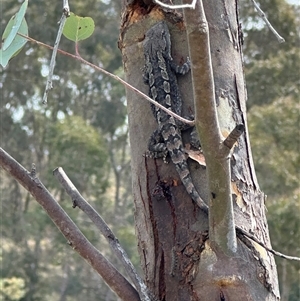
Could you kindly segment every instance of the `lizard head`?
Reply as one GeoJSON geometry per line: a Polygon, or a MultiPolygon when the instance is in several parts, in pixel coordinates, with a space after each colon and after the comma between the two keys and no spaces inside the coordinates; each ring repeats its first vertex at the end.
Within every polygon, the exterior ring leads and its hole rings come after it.
{"type": "Polygon", "coordinates": [[[157,23],[146,32],[145,37],[143,44],[145,52],[146,53],[153,57],[156,57],[158,51],[161,52],[166,59],[172,60],[171,53],[171,46],[170,35],[169,30],[166,23],[163,21],[157,23]]]}

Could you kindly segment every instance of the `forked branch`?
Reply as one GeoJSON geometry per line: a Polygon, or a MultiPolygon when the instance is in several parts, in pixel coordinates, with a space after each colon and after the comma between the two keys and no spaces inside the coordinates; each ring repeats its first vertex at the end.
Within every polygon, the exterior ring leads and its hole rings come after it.
{"type": "Polygon", "coordinates": [[[115,268],[87,239],[70,218],[41,182],[36,176],[35,165],[30,172],[29,172],[0,147],[0,165],[30,193],[43,208],[67,240],[70,246],[91,265],[94,270],[100,275],[108,285],[122,300],[131,301],[140,301],[138,293],[132,286],[115,268]]]}
{"type": "MultiPolygon", "coordinates": [[[[234,220],[231,190],[231,183],[230,162],[229,158],[230,152],[228,145],[224,144],[219,125],[216,105],[214,81],[210,45],[209,30],[202,2],[199,0],[194,10],[190,9],[185,9],[184,14],[187,31],[189,54],[192,64],[192,77],[196,118],[195,122],[206,162],[206,167],[210,192],[209,209],[209,233],[210,241],[221,249],[225,254],[230,255],[235,253],[237,245],[234,220]],[[198,50],[201,46],[201,51],[198,50]]],[[[226,143],[232,144],[233,140],[231,135],[226,143]]]]}
{"type": "Polygon", "coordinates": [[[73,207],[79,207],[91,220],[106,239],[115,255],[116,255],[121,262],[125,270],[139,292],[140,297],[142,301],[150,301],[149,293],[147,288],[144,282],[140,277],[137,272],[130,260],[126,252],[120,244],[117,238],[112,231],[108,226],[103,219],[96,211],[82,196],[61,167],[55,169],[53,173],[63,187],[71,198],[73,202],[73,207]]]}

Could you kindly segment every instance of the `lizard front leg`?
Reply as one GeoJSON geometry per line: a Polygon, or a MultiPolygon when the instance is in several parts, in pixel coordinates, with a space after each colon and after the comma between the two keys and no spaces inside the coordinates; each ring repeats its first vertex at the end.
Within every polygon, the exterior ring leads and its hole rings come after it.
{"type": "Polygon", "coordinates": [[[146,153],[146,157],[153,158],[163,158],[164,163],[168,163],[166,159],[166,158],[168,154],[168,150],[166,146],[160,130],[159,131],[158,129],[154,131],[149,140],[148,145],[148,150],[146,153]]]}

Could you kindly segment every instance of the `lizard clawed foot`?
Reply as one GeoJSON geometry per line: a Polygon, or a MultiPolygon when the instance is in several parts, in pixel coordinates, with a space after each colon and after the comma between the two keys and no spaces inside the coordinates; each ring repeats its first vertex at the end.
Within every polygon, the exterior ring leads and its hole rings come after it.
{"type": "Polygon", "coordinates": [[[168,153],[168,151],[167,150],[163,152],[159,152],[151,151],[147,150],[143,156],[149,158],[155,159],[162,158],[164,162],[164,163],[168,164],[169,163],[167,159],[168,153]]]}

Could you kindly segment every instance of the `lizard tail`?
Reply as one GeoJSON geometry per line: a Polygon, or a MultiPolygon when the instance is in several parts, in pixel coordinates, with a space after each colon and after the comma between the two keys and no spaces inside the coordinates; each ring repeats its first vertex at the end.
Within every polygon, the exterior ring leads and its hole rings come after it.
{"type": "Polygon", "coordinates": [[[195,187],[192,180],[188,166],[186,160],[184,160],[184,161],[176,163],[175,165],[178,173],[182,182],[193,201],[198,205],[201,210],[207,213],[208,213],[208,207],[201,197],[200,196],[195,187]]]}

